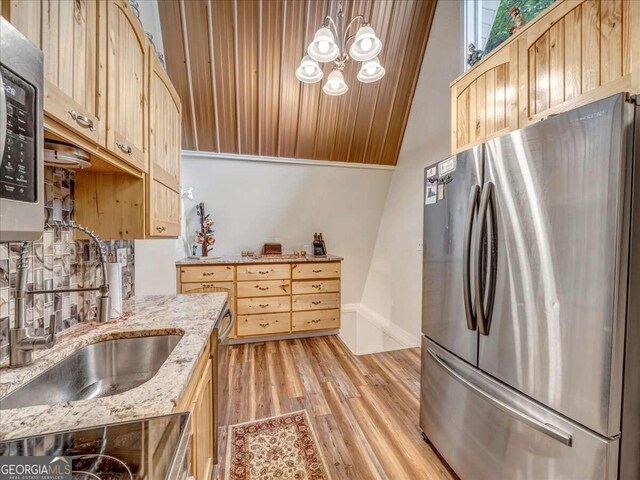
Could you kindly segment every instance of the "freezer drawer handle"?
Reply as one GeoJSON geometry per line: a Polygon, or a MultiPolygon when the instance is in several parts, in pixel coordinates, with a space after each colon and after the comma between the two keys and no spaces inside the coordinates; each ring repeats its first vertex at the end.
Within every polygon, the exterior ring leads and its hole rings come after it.
{"type": "Polygon", "coordinates": [[[460,372],[439,356],[436,352],[429,348],[427,351],[434,361],[448,373],[467,388],[475,393],[493,405],[517,420],[570,447],[572,446],[572,435],[557,427],[537,419],[531,414],[519,410],[495,398],[467,379],[465,377],[464,373],[460,372]]]}
{"type": "Polygon", "coordinates": [[[471,252],[472,234],[474,219],[478,212],[478,200],[480,192],[480,185],[474,185],[470,192],[468,204],[465,233],[464,241],[463,262],[463,284],[464,300],[467,324],[468,329],[474,331],[477,327],[477,318],[474,309],[475,300],[472,299],[471,282],[471,252]]]}
{"type": "Polygon", "coordinates": [[[476,312],[479,333],[483,335],[489,335],[496,290],[497,262],[497,231],[495,197],[495,187],[493,183],[488,182],[484,185],[480,201],[478,222],[479,230],[476,240],[476,269],[475,273],[477,293],[476,298],[476,312]],[[487,249],[483,248],[487,235],[487,215],[490,211],[490,243],[487,249]],[[489,269],[487,283],[485,283],[484,270],[486,249],[489,254],[489,269]],[[484,295],[487,284],[489,288],[487,295],[487,305],[484,305],[484,295]]]}

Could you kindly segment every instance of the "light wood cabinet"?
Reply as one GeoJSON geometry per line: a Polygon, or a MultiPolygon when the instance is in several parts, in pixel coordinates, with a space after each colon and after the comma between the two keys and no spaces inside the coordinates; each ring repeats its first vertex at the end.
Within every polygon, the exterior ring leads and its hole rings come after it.
{"type": "Polygon", "coordinates": [[[149,57],[149,125],[149,172],[147,176],[147,200],[149,204],[147,222],[149,236],[174,237],[180,234],[181,203],[180,188],[181,132],[180,126],[181,118],[181,105],[179,97],[168,76],[156,56],[152,53],[149,57]]]}
{"type": "Polygon", "coordinates": [[[180,234],[180,192],[181,108],[176,92],[159,62],[127,0],[0,0],[0,13],[44,51],[45,84],[44,89],[45,137],[79,146],[91,154],[91,168],[77,173],[76,180],[75,213],[78,221],[89,226],[105,239],[132,239],[150,237],[174,237],[180,234]],[[153,162],[147,165],[151,149],[153,162]]]}
{"type": "Polygon", "coordinates": [[[232,265],[184,265],[179,268],[180,276],[180,280],[182,283],[205,282],[210,282],[214,281],[218,282],[231,281],[235,280],[235,267],[232,265]]]}
{"type": "Polygon", "coordinates": [[[620,92],[640,93],[640,2],[633,0],[559,0],[528,25],[451,84],[452,139],[451,144],[454,153],[508,132],[524,127],[548,116],[574,108],[620,92]]]}
{"type": "Polygon", "coordinates": [[[248,339],[266,336],[316,331],[332,331],[340,328],[340,286],[341,264],[338,256],[336,261],[277,263],[241,263],[221,265],[186,264],[177,266],[178,292],[187,293],[208,282],[212,285],[234,285],[229,301],[237,315],[235,338],[248,339]]]}
{"type": "Polygon", "coordinates": [[[208,359],[205,368],[195,392],[192,404],[190,410],[192,414],[193,437],[192,452],[192,471],[197,479],[209,479],[214,465],[214,433],[213,401],[212,361],[208,359]]]}
{"type": "Polygon", "coordinates": [[[289,333],[291,330],[291,314],[287,312],[285,313],[278,313],[247,315],[239,315],[237,323],[237,335],[242,337],[271,334],[289,333]]]}
{"type": "Polygon", "coordinates": [[[213,379],[213,367],[217,368],[211,355],[212,343],[211,338],[198,360],[193,375],[185,392],[178,403],[176,411],[189,411],[191,415],[191,438],[192,442],[191,473],[197,479],[209,479],[215,462],[215,439],[217,434],[214,430],[214,421],[215,387],[213,379]]]}
{"type": "Polygon", "coordinates": [[[105,145],[106,125],[106,11],[107,3],[88,0],[66,1],[55,0],[23,1],[7,1],[3,5],[2,14],[17,28],[38,46],[44,53],[44,108],[47,116],[77,134],[101,146],[105,145]]]}
{"type": "Polygon", "coordinates": [[[337,308],[333,310],[305,311],[292,313],[292,331],[298,331],[332,329],[339,328],[340,324],[340,312],[337,308]]]}
{"type": "Polygon", "coordinates": [[[107,148],[119,158],[147,172],[147,135],[148,131],[147,78],[147,60],[148,42],[139,22],[133,13],[126,0],[115,0],[108,2],[107,15],[108,46],[107,51],[108,90],[107,109],[107,148]]]}

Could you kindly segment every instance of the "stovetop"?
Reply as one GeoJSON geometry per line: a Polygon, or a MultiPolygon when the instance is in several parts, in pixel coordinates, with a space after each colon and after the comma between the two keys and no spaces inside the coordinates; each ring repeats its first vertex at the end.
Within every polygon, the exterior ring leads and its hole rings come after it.
{"type": "Polygon", "coordinates": [[[189,426],[189,413],[179,413],[136,421],[99,426],[85,429],[54,433],[0,442],[0,457],[29,456],[63,456],[72,459],[73,479],[78,480],[100,479],[105,480],[154,480],[166,478],[180,442],[189,426]]]}

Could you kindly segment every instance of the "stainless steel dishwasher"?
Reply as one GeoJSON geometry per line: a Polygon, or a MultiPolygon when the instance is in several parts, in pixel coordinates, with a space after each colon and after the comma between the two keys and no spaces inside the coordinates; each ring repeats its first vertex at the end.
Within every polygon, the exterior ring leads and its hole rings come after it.
{"type": "Polygon", "coordinates": [[[214,437],[213,441],[214,449],[214,460],[216,464],[221,460],[219,454],[224,432],[228,422],[228,416],[226,413],[229,388],[228,355],[227,349],[229,344],[227,339],[235,324],[235,316],[227,303],[224,307],[221,314],[217,320],[212,335],[211,357],[212,361],[214,388],[213,408],[214,428],[212,429],[214,437]]]}

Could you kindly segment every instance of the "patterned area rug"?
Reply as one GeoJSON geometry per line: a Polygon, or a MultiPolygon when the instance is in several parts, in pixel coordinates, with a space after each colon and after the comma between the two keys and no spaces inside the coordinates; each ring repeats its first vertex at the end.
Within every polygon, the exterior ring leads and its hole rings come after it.
{"type": "Polygon", "coordinates": [[[284,479],[307,480],[330,480],[318,447],[316,437],[305,410],[278,416],[229,426],[225,478],[231,480],[284,479]]]}

